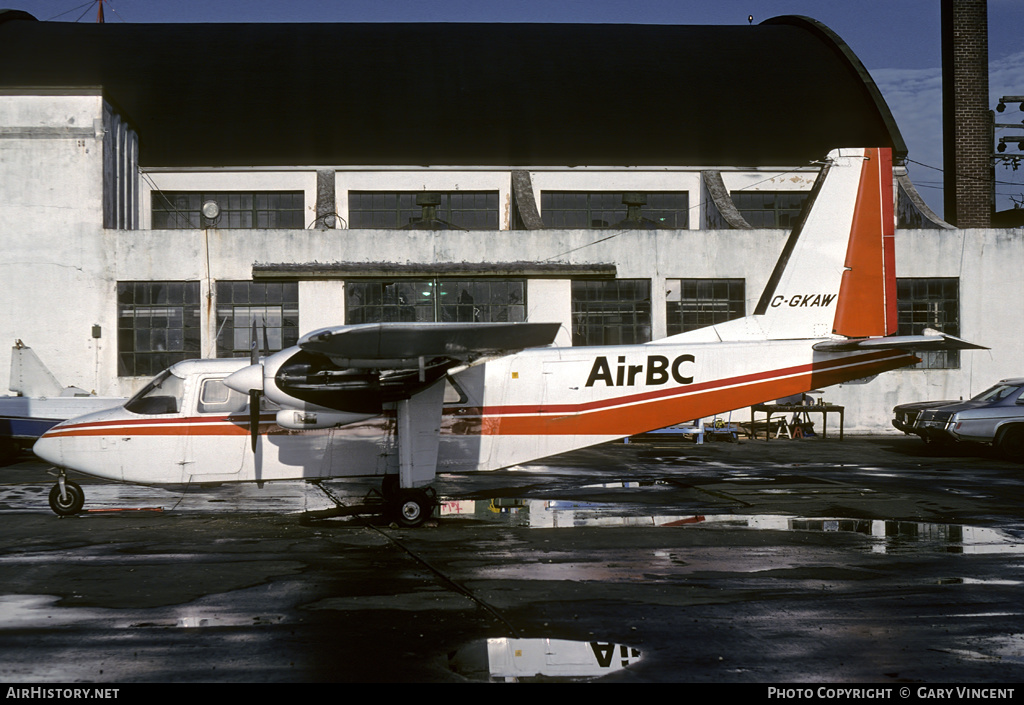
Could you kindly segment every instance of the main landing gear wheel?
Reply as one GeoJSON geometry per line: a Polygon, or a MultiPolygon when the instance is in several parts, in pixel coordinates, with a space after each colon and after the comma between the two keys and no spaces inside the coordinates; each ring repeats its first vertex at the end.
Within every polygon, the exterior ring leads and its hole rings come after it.
{"type": "Polygon", "coordinates": [[[408,528],[415,528],[420,526],[431,516],[436,505],[436,500],[432,492],[418,489],[406,489],[400,491],[393,505],[393,512],[398,525],[408,528]]]}
{"type": "Polygon", "coordinates": [[[69,480],[64,480],[64,486],[65,492],[62,493],[60,483],[54,485],[49,494],[49,503],[52,510],[59,516],[71,516],[77,514],[82,508],[84,504],[84,492],[78,484],[69,480]]]}

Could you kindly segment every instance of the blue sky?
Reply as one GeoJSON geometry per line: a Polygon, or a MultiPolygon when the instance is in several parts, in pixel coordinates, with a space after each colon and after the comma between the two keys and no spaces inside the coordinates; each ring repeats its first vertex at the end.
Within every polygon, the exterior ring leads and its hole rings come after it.
{"type": "MultiPolygon", "coordinates": [[[[679,24],[747,24],[749,14],[757,21],[784,14],[806,15],[824,23],[839,35],[860,58],[878,84],[897,121],[909,148],[910,174],[919,191],[936,212],[942,214],[941,49],[940,0],[712,0],[505,0],[501,2],[461,0],[285,0],[110,0],[105,3],[106,22],[529,22],[679,24]]],[[[988,0],[989,20],[990,100],[993,109],[1001,95],[1024,95],[1024,0],[988,0]]],[[[0,0],[0,6],[24,10],[41,20],[96,21],[96,4],[83,0],[0,0]]],[[[997,165],[997,209],[1012,207],[1011,197],[1024,198],[1024,165],[1019,172],[997,165]]],[[[1020,123],[1024,116],[1015,103],[996,117],[999,123],[1020,123]]],[[[1024,130],[1001,130],[996,135],[1024,134],[1024,130]]],[[[1007,154],[1019,152],[1011,146],[1007,154]]]]}

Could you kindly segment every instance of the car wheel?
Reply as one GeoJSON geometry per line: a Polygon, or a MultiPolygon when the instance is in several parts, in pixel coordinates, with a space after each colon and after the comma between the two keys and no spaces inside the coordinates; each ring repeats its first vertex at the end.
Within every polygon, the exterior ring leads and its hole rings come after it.
{"type": "Polygon", "coordinates": [[[1020,462],[1024,462],[1024,426],[1020,425],[1015,425],[1004,430],[999,437],[997,445],[998,450],[1006,459],[1020,462]]]}

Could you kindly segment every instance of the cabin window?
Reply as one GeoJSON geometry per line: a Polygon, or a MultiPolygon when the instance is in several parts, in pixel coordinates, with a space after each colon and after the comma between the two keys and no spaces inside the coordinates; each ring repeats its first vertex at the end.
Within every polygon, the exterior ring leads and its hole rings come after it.
{"type": "MultiPolygon", "coordinates": [[[[397,229],[412,225],[424,218],[424,208],[416,203],[418,192],[350,191],[348,197],[349,227],[353,229],[397,229]]],[[[499,230],[499,191],[452,191],[448,192],[435,192],[441,202],[435,207],[434,214],[437,221],[458,229],[471,230],[499,230]]]]}
{"type": "Polygon", "coordinates": [[[668,279],[666,311],[667,334],[672,335],[739,318],[745,317],[745,281],[741,279],[668,279]]]}
{"type": "Polygon", "coordinates": [[[201,385],[197,409],[198,413],[209,413],[230,414],[246,412],[248,405],[248,399],[247,395],[231,389],[225,385],[222,379],[205,379],[201,385]]]}
{"type": "Polygon", "coordinates": [[[297,344],[299,325],[298,282],[284,282],[219,281],[215,287],[217,326],[217,357],[249,357],[252,349],[252,326],[255,321],[257,332],[256,346],[259,353],[275,352],[297,344]]]}
{"type": "Polygon", "coordinates": [[[346,324],[380,322],[511,322],[524,321],[526,315],[525,280],[467,280],[426,279],[422,280],[376,281],[356,281],[346,283],[346,324]]]}
{"type": "MultiPolygon", "coordinates": [[[[927,327],[954,336],[960,337],[959,314],[959,280],[955,278],[898,278],[897,283],[897,315],[899,335],[921,335],[927,327]]],[[[922,361],[912,369],[955,369],[960,367],[959,351],[916,352],[922,361]]]]}
{"type": "MultiPolygon", "coordinates": [[[[623,201],[624,192],[541,191],[541,216],[545,227],[570,229],[613,228],[627,218],[629,208],[623,201]]],[[[647,203],[641,207],[640,215],[654,227],[674,229],[687,229],[689,211],[688,192],[679,192],[642,192],[647,203]]]]}
{"type": "Polygon", "coordinates": [[[616,280],[573,280],[571,286],[573,333],[573,345],[610,345],[643,343],[651,341],[651,282],[647,279],[620,279],[616,280]]]}
{"type": "Polygon", "coordinates": [[[153,191],[151,195],[151,229],[193,229],[212,228],[235,229],[277,228],[305,228],[304,192],[300,191],[211,192],[153,191]]]}
{"type": "Polygon", "coordinates": [[[126,281],[117,283],[118,317],[118,376],[152,376],[180,361],[200,357],[201,335],[200,306],[200,287],[198,281],[126,281]]]}
{"type": "Polygon", "coordinates": [[[810,192],[790,191],[732,191],[731,197],[735,206],[746,221],[754,228],[769,228],[792,229],[798,222],[810,192]]]}

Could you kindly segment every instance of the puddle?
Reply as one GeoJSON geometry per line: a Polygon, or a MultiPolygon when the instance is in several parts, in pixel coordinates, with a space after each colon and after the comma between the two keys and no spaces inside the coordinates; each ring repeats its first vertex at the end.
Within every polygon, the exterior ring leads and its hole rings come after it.
{"type": "Polygon", "coordinates": [[[129,626],[133,628],[183,628],[187,629],[196,628],[255,626],[281,624],[284,620],[283,615],[262,615],[254,616],[215,614],[203,615],[199,613],[166,621],[138,622],[131,623],[129,626]]]}
{"type": "Polygon", "coordinates": [[[62,598],[52,595],[26,595],[10,594],[0,596],[0,630],[13,629],[54,628],[85,624],[100,625],[112,628],[187,628],[254,626],[281,624],[285,616],[278,614],[253,615],[241,612],[233,613],[222,610],[195,608],[182,609],[176,615],[172,609],[159,618],[151,620],[124,620],[116,609],[69,607],[57,604],[62,598]]]}
{"type": "Polygon", "coordinates": [[[582,501],[502,498],[489,500],[442,501],[438,511],[441,517],[469,517],[513,527],[536,528],[627,527],[701,527],[711,529],[732,529],[861,534],[869,539],[868,547],[871,552],[894,553],[928,550],[946,553],[981,554],[1024,554],[1024,541],[1002,531],[983,527],[895,520],[880,520],[825,517],[797,517],[785,515],[699,514],[645,514],[640,511],[627,511],[622,505],[582,501]]]}
{"type": "Polygon", "coordinates": [[[641,658],[639,650],[626,645],[594,641],[575,641],[545,638],[492,638],[461,648],[449,657],[449,667],[456,673],[474,681],[497,682],[576,682],[593,680],[635,665],[641,658]]]}

